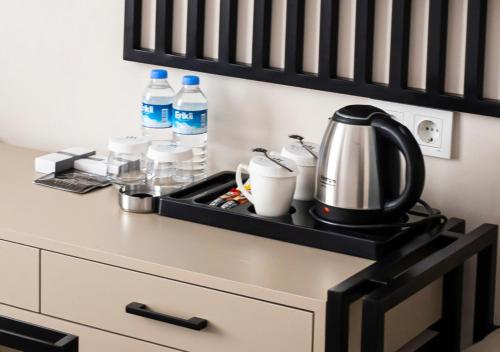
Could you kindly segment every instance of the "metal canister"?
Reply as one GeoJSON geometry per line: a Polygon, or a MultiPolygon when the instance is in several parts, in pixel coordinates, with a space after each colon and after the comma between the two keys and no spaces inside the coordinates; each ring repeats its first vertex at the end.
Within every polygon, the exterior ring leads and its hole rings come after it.
{"type": "Polygon", "coordinates": [[[160,194],[155,188],[148,185],[129,185],[123,186],[119,189],[119,204],[122,210],[129,212],[140,213],[152,213],[157,212],[160,194]]]}

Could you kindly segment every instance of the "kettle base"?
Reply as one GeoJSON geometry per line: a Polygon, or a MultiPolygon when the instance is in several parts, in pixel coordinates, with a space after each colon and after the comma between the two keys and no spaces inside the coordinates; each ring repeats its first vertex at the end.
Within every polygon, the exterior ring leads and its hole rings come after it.
{"type": "Polygon", "coordinates": [[[316,201],[314,212],[316,216],[329,222],[348,225],[365,225],[388,224],[401,222],[404,217],[405,213],[394,213],[389,215],[382,210],[376,209],[351,209],[339,208],[327,205],[321,202],[316,201]]]}

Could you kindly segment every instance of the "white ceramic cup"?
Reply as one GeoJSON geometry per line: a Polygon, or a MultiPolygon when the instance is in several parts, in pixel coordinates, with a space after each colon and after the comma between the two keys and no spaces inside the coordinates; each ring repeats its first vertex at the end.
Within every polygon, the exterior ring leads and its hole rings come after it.
{"type": "Polygon", "coordinates": [[[284,146],[280,155],[292,160],[296,163],[298,168],[297,183],[293,199],[307,201],[314,200],[314,196],[316,176],[317,157],[316,159],[313,155],[319,156],[319,145],[311,142],[304,142],[304,145],[296,141],[284,146]]]}
{"type": "Polygon", "coordinates": [[[290,171],[278,165],[267,158],[263,155],[256,156],[251,159],[249,165],[243,164],[238,165],[236,172],[236,180],[238,187],[242,193],[254,205],[255,211],[258,215],[269,217],[281,217],[289,214],[290,207],[292,202],[295,189],[297,174],[297,168],[294,162],[279,155],[271,152],[270,156],[275,159],[290,169],[290,171]],[[246,190],[243,184],[242,175],[243,170],[247,171],[250,175],[251,193],[246,190]]]}

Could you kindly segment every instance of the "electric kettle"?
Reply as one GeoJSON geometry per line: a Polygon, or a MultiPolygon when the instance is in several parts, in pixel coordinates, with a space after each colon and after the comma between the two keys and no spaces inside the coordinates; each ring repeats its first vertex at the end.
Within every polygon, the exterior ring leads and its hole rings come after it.
{"type": "Polygon", "coordinates": [[[316,200],[314,211],[319,218],[334,223],[360,225],[397,222],[406,211],[413,207],[419,199],[423,190],[425,179],[425,168],[423,156],[419,146],[411,133],[405,126],[394,120],[383,110],[367,105],[351,105],[338,110],[331,118],[321,144],[316,176],[315,200],[316,200]],[[406,164],[405,183],[401,191],[401,181],[402,169],[400,152],[403,156],[406,164]]]}

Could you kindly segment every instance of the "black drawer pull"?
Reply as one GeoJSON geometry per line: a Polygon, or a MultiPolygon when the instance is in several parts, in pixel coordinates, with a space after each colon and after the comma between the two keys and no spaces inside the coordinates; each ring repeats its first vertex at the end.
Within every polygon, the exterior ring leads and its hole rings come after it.
{"type": "Polygon", "coordinates": [[[131,302],[126,307],[126,312],[130,314],[136,315],[147,318],[167,323],[194,330],[201,330],[207,327],[208,322],[204,319],[196,317],[193,317],[189,319],[183,319],[160,313],[155,312],[147,308],[145,304],[135,302],[131,302]]]}
{"type": "Polygon", "coordinates": [[[78,352],[78,337],[54,330],[6,317],[0,316],[0,347],[8,347],[17,350],[29,352],[78,352]]]}

